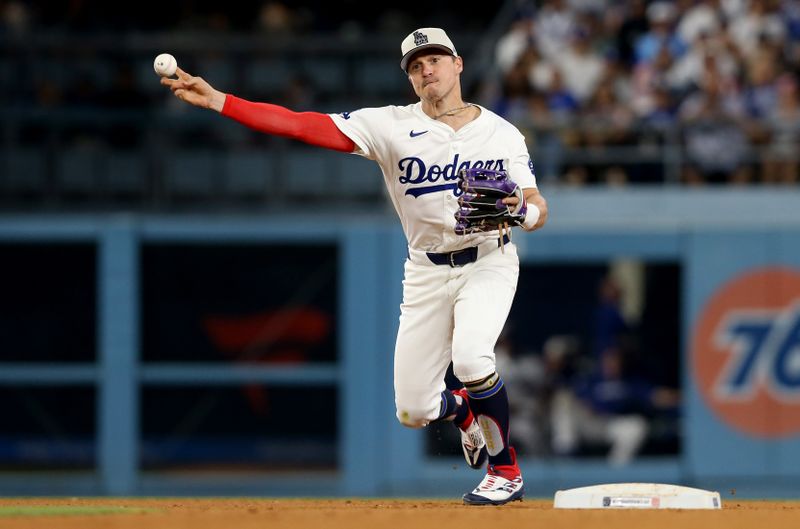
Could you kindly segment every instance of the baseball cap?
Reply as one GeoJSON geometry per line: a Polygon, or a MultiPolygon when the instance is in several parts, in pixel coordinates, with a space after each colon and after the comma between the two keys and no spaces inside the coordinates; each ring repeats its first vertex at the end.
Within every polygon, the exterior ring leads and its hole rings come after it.
{"type": "Polygon", "coordinates": [[[419,28],[408,35],[403,41],[401,45],[402,58],[400,64],[401,68],[406,72],[408,63],[413,54],[424,49],[433,48],[438,48],[446,52],[450,55],[457,56],[457,52],[454,45],[443,29],[437,28],[419,28]]]}

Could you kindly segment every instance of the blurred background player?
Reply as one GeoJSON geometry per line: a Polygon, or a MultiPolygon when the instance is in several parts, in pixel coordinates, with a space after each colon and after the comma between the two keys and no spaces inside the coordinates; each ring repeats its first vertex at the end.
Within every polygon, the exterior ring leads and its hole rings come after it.
{"type": "Polygon", "coordinates": [[[584,442],[608,446],[607,459],[610,465],[620,466],[629,464],[644,445],[649,432],[648,414],[653,410],[677,407],[679,400],[678,392],[670,388],[659,387],[632,373],[626,366],[624,353],[617,345],[609,345],[596,357],[594,370],[586,376],[579,377],[570,388],[565,386],[554,395],[551,412],[552,422],[552,445],[554,453],[561,455],[575,454],[584,442]]]}

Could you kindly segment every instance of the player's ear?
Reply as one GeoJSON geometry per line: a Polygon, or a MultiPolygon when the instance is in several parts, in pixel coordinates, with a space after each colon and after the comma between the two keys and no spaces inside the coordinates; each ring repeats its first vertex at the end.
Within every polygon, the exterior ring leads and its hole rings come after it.
{"type": "Polygon", "coordinates": [[[463,58],[460,56],[455,56],[454,58],[454,62],[456,66],[456,69],[457,73],[461,73],[463,70],[463,58]]]}

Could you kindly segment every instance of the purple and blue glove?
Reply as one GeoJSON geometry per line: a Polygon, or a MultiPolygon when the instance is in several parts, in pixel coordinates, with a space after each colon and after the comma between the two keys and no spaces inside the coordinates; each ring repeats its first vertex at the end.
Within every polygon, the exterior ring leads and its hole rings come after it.
{"type": "Polygon", "coordinates": [[[493,231],[523,224],[527,211],[527,205],[522,191],[516,183],[509,179],[507,172],[478,168],[467,168],[459,172],[458,179],[458,186],[463,192],[458,199],[459,209],[454,215],[456,220],[455,233],[459,235],[465,235],[473,233],[493,231]],[[502,199],[513,197],[520,199],[517,205],[503,204],[502,199]]]}

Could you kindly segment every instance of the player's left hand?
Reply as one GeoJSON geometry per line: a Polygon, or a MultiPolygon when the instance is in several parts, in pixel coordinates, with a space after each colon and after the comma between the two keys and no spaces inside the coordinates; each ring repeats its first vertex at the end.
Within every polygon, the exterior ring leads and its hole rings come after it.
{"type": "Polygon", "coordinates": [[[472,233],[492,231],[510,226],[521,225],[525,218],[527,207],[523,192],[516,183],[509,179],[507,172],[478,168],[467,168],[458,174],[458,185],[462,192],[458,200],[460,208],[454,215],[456,220],[455,234],[464,235],[472,233]]]}

